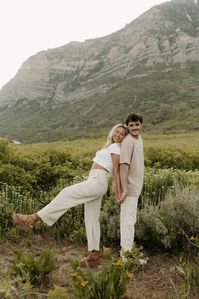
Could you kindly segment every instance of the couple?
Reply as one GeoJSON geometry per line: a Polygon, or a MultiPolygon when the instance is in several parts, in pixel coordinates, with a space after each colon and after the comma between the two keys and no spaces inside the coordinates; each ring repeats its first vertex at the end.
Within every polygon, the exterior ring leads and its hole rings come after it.
{"type": "Polygon", "coordinates": [[[84,213],[86,233],[88,245],[88,256],[82,259],[81,264],[87,264],[98,263],[103,258],[100,249],[100,224],[99,220],[102,198],[107,191],[108,183],[108,177],[110,174],[114,176],[116,198],[117,202],[121,204],[120,221],[121,252],[132,250],[134,239],[134,227],[136,220],[138,198],[142,190],[144,171],[144,160],[142,139],[140,135],[143,120],[141,115],[137,113],[130,113],[125,120],[126,125],[122,124],[118,124],[113,127],[108,135],[104,148],[97,152],[95,157],[87,180],[62,189],[54,199],[47,205],[39,211],[31,215],[13,214],[13,222],[22,229],[26,231],[30,230],[36,223],[41,220],[51,227],[69,208],[84,203],[85,209],[84,213]]]}

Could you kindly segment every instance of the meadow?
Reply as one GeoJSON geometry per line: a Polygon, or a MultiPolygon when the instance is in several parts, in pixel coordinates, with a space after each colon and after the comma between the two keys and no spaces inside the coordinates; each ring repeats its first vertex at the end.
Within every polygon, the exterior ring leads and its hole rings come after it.
{"type": "Polygon", "coordinates": [[[131,298],[135,299],[150,298],[156,293],[156,298],[198,298],[199,288],[199,172],[199,132],[182,134],[163,134],[155,135],[143,133],[145,158],[145,177],[144,186],[140,197],[136,228],[136,248],[129,253],[129,265],[120,264],[117,258],[119,247],[119,207],[116,203],[112,189],[112,179],[110,178],[108,191],[104,197],[101,215],[101,224],[102,232],[101,245],[104,249],[105,263],[103,269],[86,270],[82,272],[79,267],[78,260],[86,249],[86,242],[83,215],[83,205],[69,210],[51,229],[40,223],[30,232],[24,233],[13,225],[11,216],[13,212],[30,213],[39,209],[51,200],[63,187],[80,181],[87,176],[94,153],[105,144],[105,137],[46,143],[15,145],[4,139],[0,140],[0,237],[1,247],[0,258],[2,262],[0,278],[0,298],[96,298],[108,299],[131,298]],[[160,271],[166,286],[160,290],[155,282],[157,274],[157,258],[160,263],[160,271]],[[154,272],[150,273],[153,289],[146,287],[146,279],[153,268],[154,272]],[[140,258],[146,258],[148,262],[146,267],[139,264],[140,258]],[[65,275],[59,268],[66,264],[65,275]],[[109,284],[110,288],[103,288],[109,284]]]}

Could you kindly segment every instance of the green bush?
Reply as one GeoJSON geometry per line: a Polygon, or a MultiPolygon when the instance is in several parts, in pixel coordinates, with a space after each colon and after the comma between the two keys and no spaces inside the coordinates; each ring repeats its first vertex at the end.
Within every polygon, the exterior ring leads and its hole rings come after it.
{"type": "Polygon", "coordinates": [[[13,155],[13,149],[12,149],[10,144],[8,140],[4,139],[0,139],[0,164],[3,163],[9,163],[13,155]]]}
{"type": "MultiPolygon", "coordinates": [[[[180,219],[184,224],[183,212],[179,209],[184,202],[184,208],[187,213],[191,206],[187,207],[189,200],[181,201],[181,193],[185,192],[185,190],[189,190],[189,187],[198,175],[198,171],[188,171],[169,169],[158,169],[146,168],[145,175],[144,186],[140,198],[139,203],[138,222],[136,232],[136,236],[142,240],[150,240],[154,246],[168,248],[173,247],[176,242],[176,238],[179,237],[176,219],[180,219]],[[168,194],[170,194],[171,202],[175,202],[176,208],[170,207],[171,211],[170,213],[169,208],[166,209],[163,205],[169,205],[168,194]],[[173,216],[173,223],[169,218],[173,211],[177,214],[173,216]],[[164,208],[167,213],[164,218],[164,208]],[[160,205],[162,201],[164,204],[160,205]]],[[[100,218],[102,235],[101,236],[102,244],[106,246],[110,244],[118,245],[120,237],[120,227],[119,223],[120,205],[116,203],[115,197],[110,188],[109,191],[109,196],[104,198],[103,206],[100,218]]],[[[194,218],[198,209],[195,209],[191,217],[191,210],[189,220],[193,227],[196,226],[196,218],[194,218]]],[[[196,187],[190,187],[190,193],[186,196],[190,198],[193,194],[197,195],[196,187]]],[[[179,224],[178,226],[182,229],[184,228],[179,224]]],[[[186,226],[186,233],[188,228],[186,226]]],[[[191,230],[193,233],[193,228],[191,230]]]]}
{"type": "Polygon", "coordinates": [[[28,172],[27,172],[22,168],[15,166],[11,164],[5,164],[0,166],[0,182],[3,182],[11,186],[15,186],[22,187],[20,188],[27,192],[29,191],[32,191],[32,186],[35,185],[36,181],[35,175],[28,172]]]}
{"type": "Polygon", "coordinates": [[[28,296],[24,296],[24,294],[26,294],[31,293],[32,285],[28,282],[23,282],[21,277],[18,277],[18,276],[14,278],[9,271],[8,271],[3,279],[1,276],[0,285],[0,298],[3,299],[7,299],[26,298],[31,298],[28,296]]]}
{"type": "Polygon", "coordinates": [[[16,251],[14,254],[13,269],[16,274],[22,276],[25,281],[29,281],[33,284],[41,284],[48,278],[50,273],[56,269],[55,259],[54,258],[51,251],[47,249],[47,250],[43,251],[39,256],[34,257],[33,253],[29,252],[16,251]]]}
{"type": "MultiPolygon", "coordinates": [[[[0,206],[1,210],[0,217],[0,237],[4,236],[7,234],[12,237],[11,231],[14,226],[12,219],[12,214],[15,212],[25,214],[30,214],[39,210],[49,202],[58,193],[61,188],[60,187],[53,190],[53,192],[47,193],[43,192],[43,193],[38,192],[36,199],[32,197],[30,193],[26,193],[22,192],[21,188],[17,187],[12,187],[4,183],[0,183],[0,206]]],[[[83,204],[73,208],[66,212],[66,214],[61,217],[52,228],[49,229],[49,227],[42,223],[40,223],[33,229],[39,232],[49,231],[50,234],[58,240],[65,239],[73,242],[86,243],[84,224],[84,220],[83,213],[84,213],[83,204]]]]}
{"type": "Polygon", "coordinates": [[[193,297],[191,296],[193,292],[198,294],[199,292],[199,238],[191,238],[194,239],[198,243],[197,248],[197,255],[195,256],[190,256],[190,252],[188,256],[186,255],[180,256],[179,260],[176,266],[177,273],[180,274],[181,282],[178,288],[175,285],[173,281],[172,282],[175,291],[178,296],[178,298],[189,298],[193,297]]]}
{"type": "Polygon", "coordinates": [[[69,185],[80,173],[84,173],[90,165],[87,159],[82,157],[73,157],[71,152],[69,150],[61,149],[47,149],[42,147],[38,148],[33,146],[28,153],[24,152],[18,152],[16,147],[12,147],[6,140],[0,140],[0,149],[2,150],[0,154],[0,181],[8,184],[9,185],[21,187],[24,191],[29,191],[33,193],[40,191],[50,191],[58,185],[60,180],[64,181],[65,185],[69,185]]]}
{"type": "Polygon", "coordinates": [[[175,188],[167,193],[164,200],[155,206],[151,204],[146,204],[142,210],[138,211],[136,230],[136,236],[138,239],[147,241],[152,246],[156,247],[169,248],[186,249],[189,242],[189,238],[191,235],[195,235],[198,229],[199,217],[199,202],[198,191],[195,187],[191,186],[183,187],[175,186],[175,188]]]}
{"type": "Polygon", "coordinates": [[[144,184],[140,198],[140,203],[142,207],[146,204],[151,204],[155,205],[157,204],[164,199],[165,195],[167,191],[173,188],[173,187],[176,183],[180,186],[185,186],[194,183],[196,177],[199,177],[199,172],[197,171],[188,171],[172,169],[163,169],[149,168],[145,168],[144,184]]]}
{"type": "Polygon", "coordinates": [[[155,145],[151,146],[151,145],[145,147],[145,164],[147,167],[166,168],[170,168],[188,170],[193,170],[198,169],[199,162],[198,155],[198,150],[193,149],[189,150],[172,146],[168,146],[162,147],[164,146],[155,145]]]}
{"type": "MultiPolygon", "coordinates": [[[[187,183],[191,186],[190,183],[197,172],[188,172],[169,169],[165,170],[147,169],[145,176],[146,177],[142,195],[141,195],[139,203],[138,220],[136,226],[136,237],[142,241],[150,240],[154,247],[173,248],[176,246],[180,246],[180,242],[186,245],[186,239],[183,235],[183,232],[187,234],[193,234],[196,228],[198,219],[198,193],[196,187],[188,187],[187,183]]],[[[0,184],[0,205],[1,209],[0,220],[0,236],[7,234],[14,238],[14,235],[9,233],[13,226],[12,217],[13,212],[29,214],[39,210],[49,202],[62,189],[60,180],[60,186],[55,187],[51,192],[35,193],[36,199],[29,193],[24,192],[21,188],[11,187],[6,184],[0,184]]],[[[57,221],[55,225],[50,228],[41,222],[33,229],[37,232],[47,232],[60,241],[63,239],[81,244],[86,244],[86,240],[84,222],[84,213],[83,204],[71,209],[57,221]]],[[[101,224],[101,239],[102,245],[107,246],[111,244],[118,245],[120,237],[119,215],[120,211],[120,205],[116,203],[114,194],[112,192],[111,183],[110,181],[109,189],[103,200],[103,204],[100,218],[101,224]]],[[[76,177],[75,183],[82,179],[82,177],[76,177]]]]}
{"type": "Polygon", "coordinates": [[[119,243],[120,235],[119,212],[120,214],[120,205],[117,203],[113,194],[109,194],[111,195],[107,198],[105,197],[103,202],[103,206],[100,217],[101,229],[101,241],[104,247],[105,246],[116,245],[119,243]]]}
{"type": "Polygon", "coordinates": [[[80,265],[78,261],[73,261],[71,264],[74,271],[71,275],[74,283],[74,292],[77,298],[86,299],[111,299],[123,299],[127,298],[126,295],[127,287],[130,279],[134,277],[132,264],[130,259],[127,263],[123,262],[121,258],[116,260],[109,249],[105,249],[103,253],[104,257],[104,263],[102,268],[98,268],[98,271],[92,271],[88,266],[85,271],[81,271],[80,265]]]}
{"type": "Polygon", "coordinates": [[[69,298],[65,289],[60,287],[55,287],[54,289],[49,291],[48,294],[48,299],[67,299],[69,298]]]}
{"type": "MultiPolygon", "coordinates": [[[[0,181],[13,186],[18,186],[25,191],[32,192],[33,196],[37,191],[51,191],[54,187],[55,189],[61,180],[65,186],[72,183],[76,177],[87,172],[91,164],[91,160],[94,154],[96,146],[93,140],[93,143],[82,141],[83,147],[73,141],[74,145],[64,143],[43,144],[39,145],[15,146],[4,140],[0,140],[0,181]]],[[[158,139],[154,145],[145,145],[145,163],[146,167],[156,169],[157,173],[159,168],[176,169],[180,169],[180,171],[191,170],[193,171],[198,168],[198,152],[197,148],[189,147],[171,146],[159,144],[158,139]]],[[[164,183],[160,193],[164,194],[164,183]]],[[[98,147],[101,146],[98,140],[98,147]]],[[[154,197],[156,197],[156,191],[152,190],[155,192],[154,197]]],[[[168,180],[172,180],[171,175],[168,180]]],[[[199,186],[199,179],[197,183],[199,186]]],[[[172,175],[175,173],[169,173],[172,175]]],[[[147,176],[148,169],[146,173],[147,176]]]]}
{"type": "Polygon", "coordinates": [[[0,216],[0,237],[1,237],[7,233],[13,226],[12,215],[15,212],[28,214],[41,208],[41,202],[35,200],[30,194],[31,193],[24,192],[21,188],[7,185],[7,184],[0,182],[0,207],[1,211],[0,216]]]}

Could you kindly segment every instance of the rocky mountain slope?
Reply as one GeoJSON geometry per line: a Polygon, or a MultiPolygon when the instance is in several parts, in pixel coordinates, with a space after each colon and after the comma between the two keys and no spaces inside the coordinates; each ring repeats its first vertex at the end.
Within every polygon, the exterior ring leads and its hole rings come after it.
{"type": "Polygon", "coordinates": [[[71,130],[79,132],[80,128],[90,128],[107,127],[122,119],[131,110],[138,110],[143,113],[148,130],[168,131],[199,129],[199,121],[197,116],[199,111],[199,89],[198,85],[199,67],[199,0],[172,0],[159,5],[155,6],[119,31],[104,37],[81,42],[73,42],[61,47],[40,52],[26,60],[14,78],[5,85],[0,91],[0,136],[14,137],[24,141],[53,140],[69,136],[71,130]],[[179,126],[182,119],[186,127],[179,126]]]}

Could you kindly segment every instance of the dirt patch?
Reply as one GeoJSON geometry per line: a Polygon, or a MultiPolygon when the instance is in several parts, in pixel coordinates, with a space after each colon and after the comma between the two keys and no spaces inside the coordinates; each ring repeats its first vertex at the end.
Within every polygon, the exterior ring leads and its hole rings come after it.
{"type": "MultiPolygon", "coordinates": [[[[35,289],[35,292],[43,293],[47,294],[50,289],[55,285],[66,289],[70,299],[74,299],[76,298],[73,292],[73,287],[71,275],[70,275],[73,271],[70,264],[70,260],[79,260],[86,254],[86,247],[62,243],[64,244],[58,244],[54,241],[48,240],[48,239],[35,234],[30,234],[28,238],[24,238],[22,237],[19,243],[8,242],[2,242],[0,252],[0,279],[3,278],[5,269],[11,267],[13,258],[13,251],[18,250],[35,252],[33,254],[38,254],[47,248],[51,247],[57,260],[57,269],[52,273],[48,282],[39,288],[35,289]]],[[[129,282],[127,294],[129,298],[136,299],[169,299],[184,298],[175,293],[171,280],[178,289],[181,279],[175,268],[176,263],[174,257],[164,254],[149,255],[148,254],[149,260],[143,271],[140,273],[135,275],[134,279],[129,282]]],[[[190,299],[198,299],[199,295],[195,294],[186,297],[190,299]]],[[[42,298],[35,295],[31,298],[42,298]]],[[[96,272],[96,269],[92,270],[96,272]]]]}

